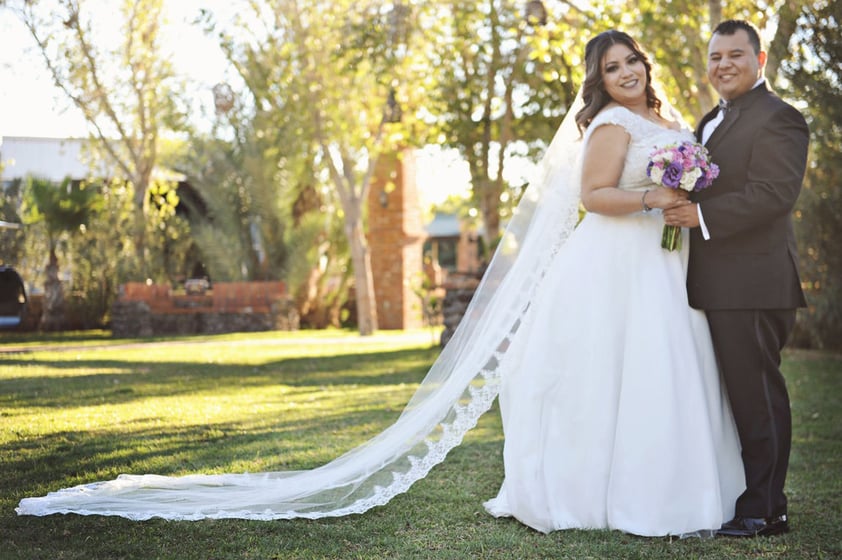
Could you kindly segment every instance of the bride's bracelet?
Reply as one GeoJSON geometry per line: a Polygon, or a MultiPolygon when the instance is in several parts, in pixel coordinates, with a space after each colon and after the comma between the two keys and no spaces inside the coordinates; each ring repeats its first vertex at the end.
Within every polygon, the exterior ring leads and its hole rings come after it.
{"type": "Polygon", "coordinates": [[[642,209],[643,213],[647,213],[653,210],[651,207],[647,205],[646,200],[646,196],[650,191],[650,189],[646,189],[643,193],[641,201],[642,203],[642,209]]]}

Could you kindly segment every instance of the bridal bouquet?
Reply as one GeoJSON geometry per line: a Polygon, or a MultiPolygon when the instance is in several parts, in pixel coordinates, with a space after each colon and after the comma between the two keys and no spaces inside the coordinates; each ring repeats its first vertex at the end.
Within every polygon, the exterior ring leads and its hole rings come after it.
{"type": "MultiPolygon", "coordinates": [[[[647,169],[647,174],[656,184],[670,188],[680,188],[686,191],[698,191],[708,187],[719,174],[719,167],[711,162],[707,149],[700,144],[687,141],[678,144],[668,145],[651,152],[647,169]]],[[[680,249],[681,245],[680,228],[676,226],[665,225],[663,230],[661,244],[662,248],[672,251],[680,249]]]]}

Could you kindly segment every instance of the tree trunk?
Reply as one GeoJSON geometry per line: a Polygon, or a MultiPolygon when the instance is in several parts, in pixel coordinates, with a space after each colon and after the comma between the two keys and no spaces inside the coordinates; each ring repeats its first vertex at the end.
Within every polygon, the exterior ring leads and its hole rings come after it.
{"type": "Polygon", "coordinates": [[[789,47],[790,41],[797,27],[798,18],[804,3],[799,0],[787,0],[780,8],[778,12],[778,24],[775,35],[768,46],[768,56],[765,68],[765,76],[772,87],[776,84],[779,66],[791,56],[789,47]]]}
{"type": "Polygon", "coordinates": [[[485,230],[485,238],[486,246],[490,248],[494,247],[500,234],[500,201],[501,189],[498,183],[486,178],[481,191],[481,200],[480,204],[485,230]]]}
{"type": "Polygon", "coordinates": [[[713,29],[721,22],[722,18],[722,0],[709,0],[708,5],[709,6],[710,24],[711,29],[713,29]]]}
{"type": "Polygon", "coordinates": [[[340,316],[341,304],[337,305],[337,300],[335,288],[328,288],[327,278],[317,265],[310,270],[306,280],[297,289],[295,297],[295,303],[300,317],[301,325],[309,328],[320,329],[331,327],[337,327],[341,325],[340,316]]]}
{"type": "Polygon", "coordinates": [[[143,279],[147,279],[150,275],[149,266],[149,259],[146,236],[147,221],[149,213],[149,198],[147,194],[149,189],[150,175],[147,171],[136,175],[133,182],[135,190],[134,194],[135,206],[135,248],[139,266],[143,279]]]}
{"type": "Polygon", "coordinates": [[[359,333],[363,336],[372,335],[378,328],[372,275],[370,254],[361,223],[346,214],[346,229],[350,245],[355,284],[357,318],[359,333]]]}
{"type": "Polygon", "coordinates": [[[58,259],[52,242],[50,243],[49,260],[46,270],[46,277],[44,289],[44,301],[42,314],[39,327],[44,331],[54,331],[59,330],[63,327],[64,321],[64,308],[63,289],[58,274],[58,259]]]}

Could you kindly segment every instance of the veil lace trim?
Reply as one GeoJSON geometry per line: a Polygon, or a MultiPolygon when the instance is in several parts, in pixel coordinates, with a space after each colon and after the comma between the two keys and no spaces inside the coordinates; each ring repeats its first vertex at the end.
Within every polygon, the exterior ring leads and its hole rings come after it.
{"type": "Polygon", "coordinates": [[[155,517],[173,520],[196,520],[206,518],[237,518],[261,520],[334,517],[365,512],[405,492],[445,458],[491,406],[498,393],[501,377],[507,373],[506,350],[532,304],[535,292],[553,258],[578,223],[579,183],[578,157],[582,140],[573,118],[582,105],[580,92],[544,155],[535,178],[522,197],[487,270],[459,326],[396,422],[374,438],[323,466],[307,471],[180,476],[120,475],[114,480],[81,485],[22,500],[16,510],[19,515],[48,515],[58,513],[120,516],[139,521],[155,517]]]}

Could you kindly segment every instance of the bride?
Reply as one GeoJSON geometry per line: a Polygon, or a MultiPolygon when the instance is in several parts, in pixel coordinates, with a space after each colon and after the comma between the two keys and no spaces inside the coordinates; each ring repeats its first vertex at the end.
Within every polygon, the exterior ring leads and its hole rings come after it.
{"type": "Polygon", "coordinates": [[[542,160],[540,175],[527,190],[459,327],[396,422],[370,441],[317,469],[302,471],[185,476],[121,475],[115,480],[77,486],[19,502],[19,515],[79,514],[115,515],[137,520],[155,517],[181,521],[208,518],[284,519],[344,516],[384,504],[422,478],[454,448],[499,395],[505,436],[504,453],[505,479],[497,497],[484,504],[493,516],[511,516],[541,532],[570,528],[612,528],[640,535],[688,534],[718,529],[733,513],[733,503],[744,487],[743,472],[735,430],[720,385],[704,314],[688,307],[685,286],[687,250],[671,252],[660,248],[662,222],[658,210],[684,201],[677,190],[658,187],[646,177],[645,168],[653,148],[693,138],[683,123],[653,92],[650,62],[635,41],[625,33],[610,30],[593,38],[586,47],[586,77],[580,93],[542,160]],[[579,198],[589,212],[577,228],[579,198]]]}
{"type": "Polygon", "coordinates": [[[493,515],[512,515],[540,532],[571,528],[614,528],[640,535],[686,534],[716,529],[731,516],[735,497],[743,491],[744,479],[735,428],[721,388],[704,313],[688,308],[685,284],[688,251],[670,252],[660,247],[661,213],[651,211],[687,202],[681,190],[655,186],[645,172],[653,148],[695,139],[676,116],[666,113],[651,84],[651,65],[637,43],[625,33],[610,30],[592,39],[585,50],[586,76],[582,90],[584,105],[575,118],[584,132],[580,187],[583,204],[589,213],[560,249],[533,298],[541,304],[524,319],[506,359],[518,365],[502,375],[500,400],[505,436],[505,479],[498,496],[485,505],[493,515]]]}

